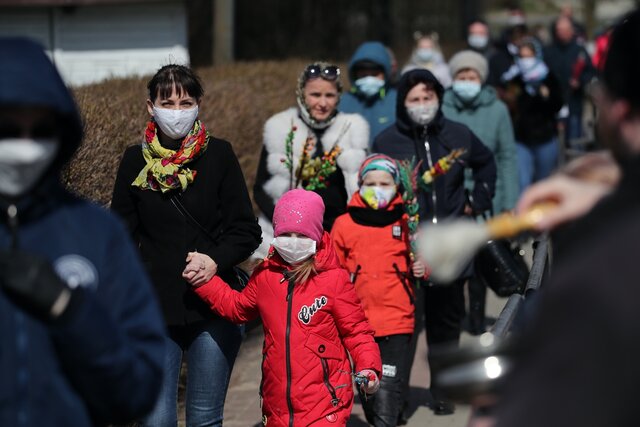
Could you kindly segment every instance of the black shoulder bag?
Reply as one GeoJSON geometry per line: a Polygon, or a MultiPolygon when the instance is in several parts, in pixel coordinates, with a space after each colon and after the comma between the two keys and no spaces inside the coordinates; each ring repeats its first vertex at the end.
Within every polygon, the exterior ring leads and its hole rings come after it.
{"type": "MultiPolygon", "coordinates": [[[[507,297],[515,293],[522,293],[525,289],[529,274],[529,268],[525,260],[519,243],[513,239],[501,239],[497,240],[490,240],[479,250],[474,259],[474,271],[477,278],[488,287],[494,291],[499,297],[507,297]]],[[[493,216],[493,211],[491,208],[488,213],[484,212],[479,215],[485,220],[493,216]]],[[[473,208],[472,199],[468,192],[467,194],[470,204],[473,208]]]]}
{"type": "MultiPolygon", "coordinates": [[[[220,277],[234,289],[238,291],[242,291],[248,282],[249,278],[249,274],[238,266],[233,266],[232,269],[216,272],[220,277]]],[[[208,238],[215,244],[216,241],[209,231],[196,220],[190,213],[175,194],[170,199],[173,205],[187,221],[192,223],[194,225],[208,238]]]]}

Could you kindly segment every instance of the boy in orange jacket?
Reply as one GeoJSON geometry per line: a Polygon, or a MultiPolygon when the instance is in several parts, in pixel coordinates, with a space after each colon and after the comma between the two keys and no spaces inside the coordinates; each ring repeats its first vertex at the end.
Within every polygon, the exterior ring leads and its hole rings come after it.
{"type": "Polygon", "coordinates": [[[374,154],[364,160],[359,172],[359,191],[353,195],[347,209],[347,213],[337,218],[331,232],[340,262],[349,272],[368,319],[375,332],[375,339],[379,346],[382,359],[381,387],[377,394],[362,402],[368,422],[375,426],[395,426],[403,406],[403,392],[410,370],[407,354],[414,328],[414,294],[413,283],[414,277],[424,278],[427,274],[425,265],[418,261],[411,263],[409,256],[408,230],[401,196],[398,191],[399,175],[397,164],[389,156],[374,154]]]}

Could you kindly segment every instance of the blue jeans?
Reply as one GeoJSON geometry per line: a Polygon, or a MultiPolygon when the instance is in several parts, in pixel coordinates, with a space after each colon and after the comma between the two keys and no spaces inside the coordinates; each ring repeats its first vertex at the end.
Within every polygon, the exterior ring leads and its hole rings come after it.
{"type": "Polygon", "coordinates": [[[559,153],[558,141],[555,137],[547,142],[540,144],[529,146],[517,142],[517,148],[518,171],[520,188],[521,193],[532,183],[548,177],[554,170],[557,166],[559,153]]]}
{"type": "Polygon", "coordinates": [[[164,379],[161,393],[152,412],[143,422],[142,426],[161,427],[176,427],[178,422],[177,408],[178,386],[183,355],[186,352],[188,370],[186,384],[186,427],[222,426],[224,402],[233,365],[239,349],[242,337],[242,327],[218,318],[214,319],[183,327],[171,328],[166,339],[167,348],[164,372],[164,379]]]}

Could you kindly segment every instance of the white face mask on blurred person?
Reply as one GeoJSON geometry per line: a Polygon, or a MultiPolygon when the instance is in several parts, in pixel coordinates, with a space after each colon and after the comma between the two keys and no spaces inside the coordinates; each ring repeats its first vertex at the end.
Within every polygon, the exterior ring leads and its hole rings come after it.
{"type": "Polygon", "coordinates": [[[175,140],[183,139],[189,132],[192,129],[199,112],[198,106],[190,109],[170,109],[153,106],[153,115],[156,122],[164,134],[175,140]]]}
{"type": "Polygon", "coordinates": [[[371,97],[379,93],[384,86],[385,85],[385,81],[374,76],[366,76],[356,80],[354,83],[360,92],[364,94],[369,97],[371,97]]]}
{"type": "Polygon", "coordinates": [[[289,264],[297,264],[307,259],[316,253],[316,243],[313,239],[305,237],[285,236],[277,236],[272,242],[272,244],[283,259],[289,264]]]}
{"type": "Polygon", "coordinates": [[[59,147],[59,142],[55,139],[8,138],[0,140],[0,194],[10,197],[16,197],[24,195],[43,175],[56,157],[59,147]]]}
{"type": "Polygon", "coordinates": [[[406,106],[408,116],[416,123],[423,126],[429,124],[435,117],[438,111],[439,106],[438,102],[431,102],[429,103],[416,105],[414,106],[406,106]]]}
{"type": "Polygon", "coordinates": [[[485,49],[488,45],[489,38],[487,36],[479,34],[470,34],[468,37],[467,41],[469,46],[475,49],[479,49],[480,50],[485,49]]]}

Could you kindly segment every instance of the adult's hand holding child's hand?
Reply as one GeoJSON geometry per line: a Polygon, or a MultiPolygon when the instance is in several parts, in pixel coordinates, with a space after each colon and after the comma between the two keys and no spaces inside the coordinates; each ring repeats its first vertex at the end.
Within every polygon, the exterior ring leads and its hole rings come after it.
{"type": "Polygon", "coordinates": [[[218,265],[208,255],[197,252],[189,252],[186,259],[186,266],[181,276],[194,287],[198,287],[208,282],[217,272],[218,265]]]}

